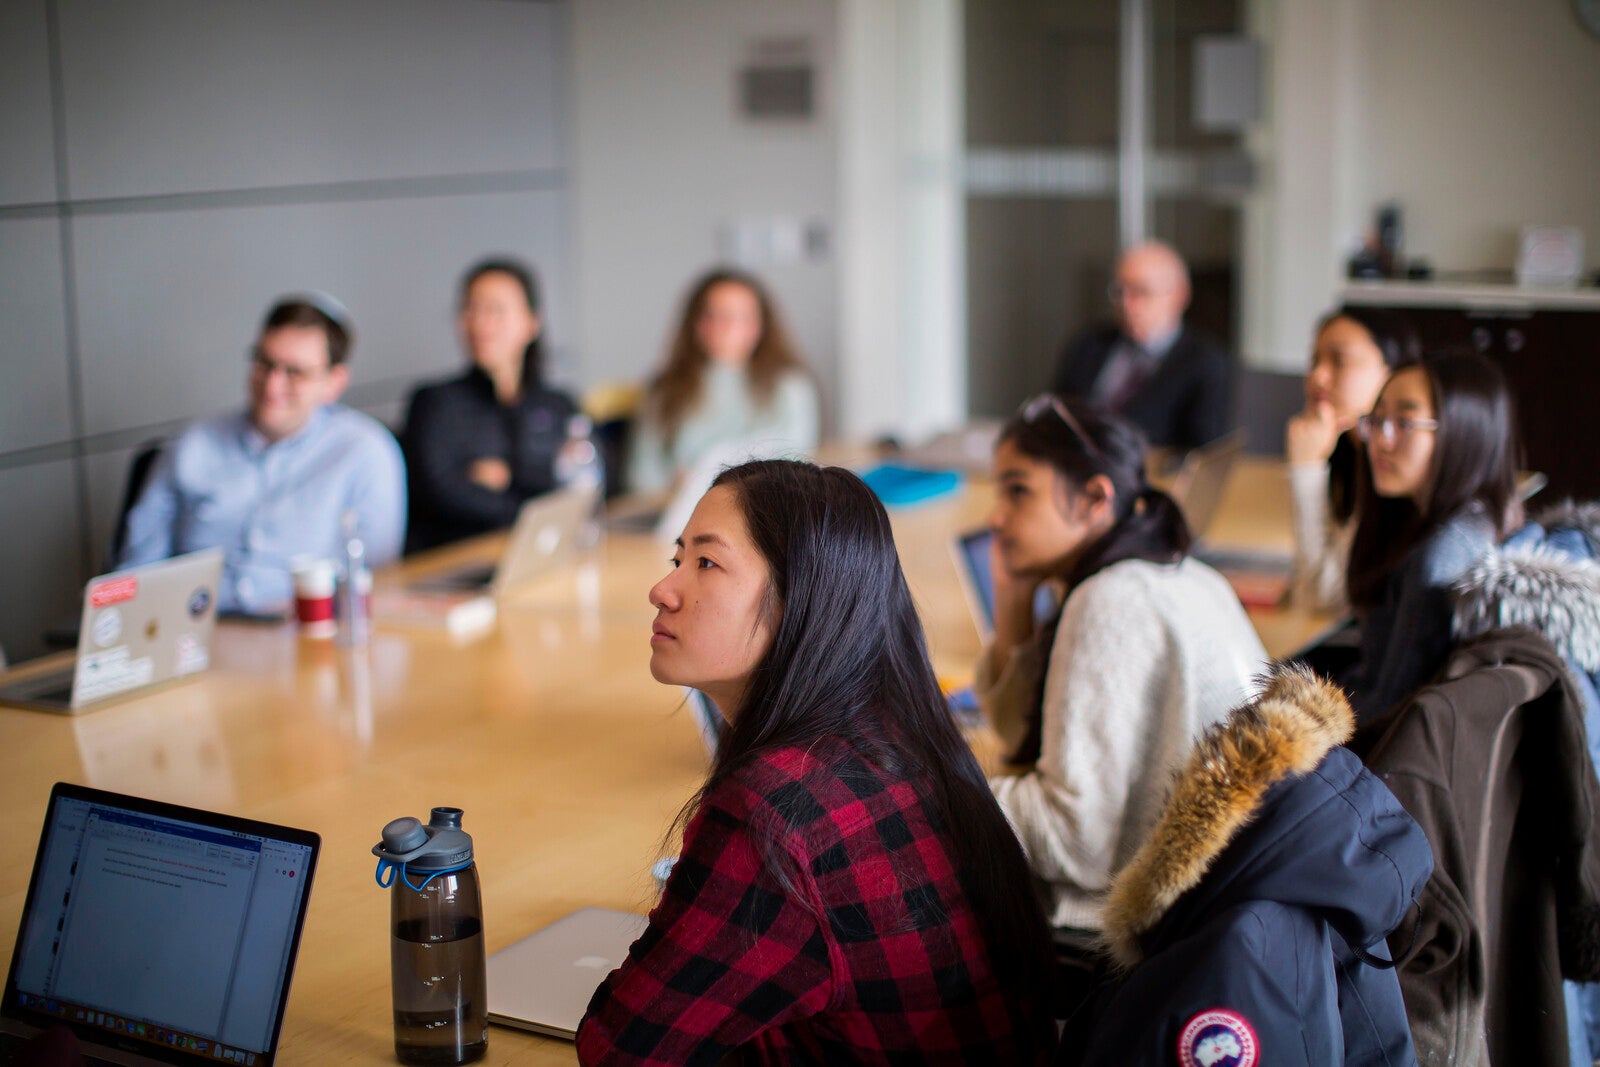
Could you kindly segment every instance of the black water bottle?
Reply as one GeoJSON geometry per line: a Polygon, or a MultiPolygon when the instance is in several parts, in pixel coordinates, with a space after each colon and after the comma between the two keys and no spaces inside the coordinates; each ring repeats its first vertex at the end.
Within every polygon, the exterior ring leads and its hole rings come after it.
{"type": "Polygon", "coordinates": [[[391,963],[396,1055],[403,1064],[463,1064],[483,1058],[487,1050],[486,966],[480,894],[471,837],[461,829],[462,812],[459,808],[434,807],[428,826],[411,817],[394,820],[383,828],[381,843],[372,850],[379,858],[378,885],[392,889],[391,963]]]}

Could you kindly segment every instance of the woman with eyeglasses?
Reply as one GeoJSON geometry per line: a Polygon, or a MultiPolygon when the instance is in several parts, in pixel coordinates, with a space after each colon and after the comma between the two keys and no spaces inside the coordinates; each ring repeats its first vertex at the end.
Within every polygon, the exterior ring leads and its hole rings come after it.
{"type": "Polygon", "coordinates": [[[1354,430],[1358,417],[1369,412],[1390,372],[1420,357],[1419,342],[1402,317],[1393,311],[1347,306],[1324,317],[1318,324],[1305,385],[1306,407],[1288,420],[1284,448],[1289,467],[1294,539],[1294,558],[1290,596],[1293,603],[1325,611],[1345,606],[1345,575],[1355,524],[1354,514],[1357,467],[1363,462],[1354,430]]]}
{"type": "Polygon", "coordinates": [[[1046,395],[1028,402],[1003,429],[993,457],[998,498],[989,521],[994,532],[995,636],[978,664],[976,686],[981,706],[1007,745],[1018,774],[992,779],[992,789],[1049,893],[1049,913],[1069,986],[1090,981],[1093,936],[1101,929],[1101,896],[1153,826],[1171,777],[1203,730],[1245,699],[1268,657],[1231,587],[1217,572],[1187,554],[1191,535],[1174,500],[1145,482],[1145,438],[1132,424],[1083,402],[1046,395]],[[1060,606],[1049,618],[1035,618],[1036,593],[1045,584],[1057,592],[1060,606]]]}
{"type": "Polygon", "coordinates": [[[706,780],[688,807],[681,852],[643,935],[595,993],[575,1038],[582,1064],[828,1063],[833,1064],[1043,1064],[1054,1048],[1048,937],[1025,859],[941,695],[883,506],[859,478],[844,470],[775,459],[724,470],[696,507],[677,543],[670,572],[649,591],[655,610],[649,669],[657,681],[700,689],[729,723],[706,780]]]}
{"type": "Polygon", "coordinates": [[[1357,522],[1347,574],[1348,593],[1361,625],[1361,660],[1355,677],[1347,681],[1359,719],[1364,723],[1386,712],[1415,688],[1428,682],[1442,665],[1451,647],[1451,585],[1523,520],[1516,482],[1520,451],[1511,400],[1499,369],[1477,354],[1449,354],[1400,369],[1389,378],[1370,413],[1356,424],[1368,454],[1357,489],[1357,522]]]}

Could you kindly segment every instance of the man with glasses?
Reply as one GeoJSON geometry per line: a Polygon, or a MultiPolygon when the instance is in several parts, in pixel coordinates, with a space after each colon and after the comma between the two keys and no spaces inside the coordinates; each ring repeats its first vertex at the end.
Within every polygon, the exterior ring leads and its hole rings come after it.
{"type": "Polygon", "coordinates": [[[291,560],[298,556],[336,558],[342,553],[344,515],[352,513],[370,564],[380,565],[398,557],[403,539],[406,509],[404,466],[395,437],[376,419],[336,403],[349,382],[347,359],[352,339],[346,311],[323,294],[304,294],[283,299],[268,312],[248,360],[248,409],[194,424],[166,445],[127,520],[127,536],[117,567],[141,564],[208,547],[222,547],[226,554],[219,608],[226,612],[271,615],[285,614],[292,606],[291,560]]]}
{"type": "Polygon", "coordinates": [[[1175,250],[1161,242],[1151,241],[1130,247],[1119,257],[1109,294],[1116,313],[1116,326],[1083,332],[1068,344],[1058,368],[1054,385],[1056,393],[1085,397],[1141,426],[1152,445],[1186,451],[1221,437],[1232,428],[1233,360],[1220,346],[1184,326],[1182,318],[1191,298],[1187,267],[1175,250]]]}

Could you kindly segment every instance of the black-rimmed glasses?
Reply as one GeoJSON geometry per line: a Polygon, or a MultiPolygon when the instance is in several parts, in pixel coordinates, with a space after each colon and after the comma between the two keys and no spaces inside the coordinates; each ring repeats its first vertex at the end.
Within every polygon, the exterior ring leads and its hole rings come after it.
{"type": "Polygon", "coordinates": [[[282,372],[288,384],[292,387],[297,388],[327,372],[322,368],[308,369],[273,360],[258,348],[250,350],[249,361],[252,373],[259,374],[264,379],[270,378],[274,372],[282,372]]]}

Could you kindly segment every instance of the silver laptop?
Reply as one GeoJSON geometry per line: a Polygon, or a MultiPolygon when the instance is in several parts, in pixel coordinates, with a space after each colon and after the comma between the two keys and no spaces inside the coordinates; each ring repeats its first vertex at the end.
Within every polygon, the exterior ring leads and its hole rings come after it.
{"type": "Polygon", "coordinates": [[[531,580],[574,559],[581,547],[581,533],[600,503],[598,487],[575,487],[556,490],[523,503],[499,562],[490,565],[474,564],[420,577],[407,583],[407,587],[417,592],[462,592],[485,591],[499,599],[531,580]]]}
{"type": "MultiPolygon", "coordinates": [[[[951,539],[949,546],[963,594],[975,625],[983,641],[988,642],[994,634],[994,585],[991,567],[991,547],[994,533],[986,527],[959,533],[951,539]]],[[[1047,619],[1056,607],[1056,595],[1047,584],[1041,585],[1035,597],[1034,614],[1037,620],[1047,619]]]]}
{"type": "Polygon", "coordinates": [[[1180,507],[1195,540],[1203,539],[1220,506],[1227,483],[1235,463],[1244,450],[1246,432],[1241,428],[1188,453],[1171,485],[1170,494],[1180,507]]]}
{"type": "Polygon", "coordinates": [[[490,956],[487,961],[488,1013],[489,1022],[571,1040],[598,985],[625,959],[630,945],[643,934],[648,924],[646,917],[631,913],[592,907],[576,911],[490,956]]]}
{"type": "Polygon", "coordinates": [[[649,533],[662,542],[670,543],[679,537],[700,500],[710,489],[717,476],[727,469],[754,460],[784,458],[806,458],[787,443],[752,439],[722,442],[709,447],[681,477],[671,494],[658,493],[642,494],[646,501],[642,507],[634,507],[627,501],[608,519],[608,528],[622,532],[649,533]]]}
{"type": "Polygon", "coordinates": [[[0,1060],[5,1046],[59,1025],[72,1030],[90,1063],[272,1067],[321,840],[315,833],[60,783],[51,793],[0,1009],[0,1060]]]}
{"type": "Polygon", "coordinates": [[[0,686],[0,703],[69,714],[203,672],[209,665],[223,555],[221,549],[206,549],[164,561],[110,573],[91,580],[86,586],[81,611],[77,655],[72,666],[0,686]]]}

